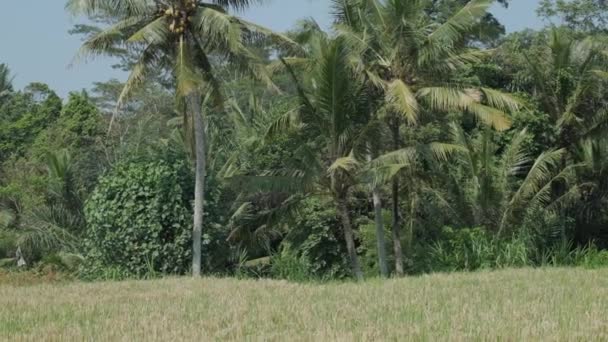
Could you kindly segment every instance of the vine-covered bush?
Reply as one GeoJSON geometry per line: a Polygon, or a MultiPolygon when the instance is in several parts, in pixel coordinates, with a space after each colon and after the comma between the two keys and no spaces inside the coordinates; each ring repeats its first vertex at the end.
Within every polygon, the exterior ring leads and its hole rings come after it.
{"type": "Polygon", "coordinates": [[[190,201],[192,178],[190,173],[182,162],[167,163],[169,162],[134,162],[119,166],[102,178],[86,204],[85,213],[88,225],[85,244],[86,248],[85,277],[95,277],[104,273],[105,269],[119,270],[122,275],[139,276],[148,275],[152,273],[181,274],[188,270],[191,259],[191,231],[192,213],[190,201]]]}

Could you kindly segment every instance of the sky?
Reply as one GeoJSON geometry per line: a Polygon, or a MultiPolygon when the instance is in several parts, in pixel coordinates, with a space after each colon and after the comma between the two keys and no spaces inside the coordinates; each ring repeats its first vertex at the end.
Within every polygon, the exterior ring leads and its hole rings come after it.
{"type": "MultiPolygon", "coordinates": [[[[84,62],[73,63],[75,55],[81,43],[80,37],[68,35],[68,31],[75,23],[82,23],[82,19],[71,17],[64,9],[65,0],[2,0],[2,9],[0,13],[0,63],[7,63],[15,76],[14,84],[18,90],[31,82],[45,82],[60,95],[64,97],[71,91],[89,88],[96,81],[105,81],[112,78],[125,79],[127,75],[111,68],[112,62],[109,58],[98,58],[84,62]]],[[[241,14],[246,19],[278,31],[286,31],[299,19],[312,17],[327,28],[331,21],[329,0],[267,0],[266,4],[249,10],[241,14]]],[[[508,10],[495,5],[491,10],[506,27],[509,32],[521,30],[527,27],[534,28],[543,26],[535,13],[539,0],[512,0],[508,10]]]]}

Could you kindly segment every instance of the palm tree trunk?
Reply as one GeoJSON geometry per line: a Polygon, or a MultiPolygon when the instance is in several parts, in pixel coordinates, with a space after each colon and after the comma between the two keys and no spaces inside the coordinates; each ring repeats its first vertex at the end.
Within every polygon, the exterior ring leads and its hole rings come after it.
{"type": "MultiPolygon", "coordinates": [[[[395,263],[395,272],[397,276],[403,276],[404,272],[403,265],[403,251],[401,241],[399,211],[399,181],[396,175],[392,182],[392,233],[395,263]]],[[[399,139],[399,123],[397,119],[393,119],[392,122],[393,146],[395,151],[400,148],[399,139]]]]}
{"type": "Polygon", "coordinates": [[[204,191],[206,168],[205,139],[205,129],[202,115],[201,94],[196,92],[189,97],[190,109],[194,120],[195,152],[196,157],[195,178],[195,192],[193,226],[193,245],[192,254],[193,258],[192,263],[192,273],[193,277],[198,277],[201,273],[201,261],[202,257],[201,250],[201,245],[204,209],[204,191]]]}
{"type": "Polygon", "coordinates": [[[351,265],[352,273],[355,278],[360,281],[363,280],[363,275],[358,258],[354,239],[354,235],[351,222],[350,217],[346,203],[345,199],[340,199],[337,201],[338,213],[341,219],[343,227],[344,236],[351,265]]]}
{"type": "Polygon", "coordinates": [[[392,232],[393,244],[395,260],[395,271],[397,276],[401,276],[404,274],[403,263],[403,251],[401,241],[400,227],[399,210],[399,181],[395,178],[392,183],[392,232]]]}
{"type": "Polygon", "coordinates": [[[377,241],[378,259],[381,275],[383,277],[388,277],[388,264],[387,259],[386,244],[384,232],[384,228],[382,214],[382,204],[379,190],[376,186],[373,190],[373,200],[375,217],[376,235],[377,241]]]}

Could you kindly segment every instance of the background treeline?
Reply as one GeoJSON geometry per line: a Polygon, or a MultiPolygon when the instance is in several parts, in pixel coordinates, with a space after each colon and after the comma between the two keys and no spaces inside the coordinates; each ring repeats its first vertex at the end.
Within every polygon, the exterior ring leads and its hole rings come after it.
{"type": "Polygon", "coordinates": [[[301,21],[285,34],[275,33],[229,14],[251,4],[247,1],[82,1],[68,1],[68,10],[89,16],[97,26],[78,25],[70,32],[84,37],[82,57],[104,53],[118,57],[116,67],[132,73],[126,84],[112,79],[62,99],[45,84],[33,83],[21,90],[13,89],[9,66],[0,65],[0,268],[24,268],[71,272],[85,279],[113,279],[196,272],[198,259],[203,273],[308,280],[492,268],[554,265],[599,266],[608,264],[608,166],[608,35],[607,6],[602,0],[542,1],[538,13],[548,24],[545,28],[505,34],[503,26],[487,11],[492,0],[333,0],[334,25],[328,32],[311,20],[301,21]]]}

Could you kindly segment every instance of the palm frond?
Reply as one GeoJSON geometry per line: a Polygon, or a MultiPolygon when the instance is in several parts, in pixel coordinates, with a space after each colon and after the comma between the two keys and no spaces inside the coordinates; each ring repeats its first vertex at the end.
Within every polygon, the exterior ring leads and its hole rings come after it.
{"type": "Polygon", "coordinates": [[[428,149],[435,158],[440,161],[447,161],[453,154],[465,152],[467,151],[465,147],[457,144],[444,143],[438,142],[434,142],[427,145],[428,149]]]}
{"type": "Polygon", "coordinates": [[[503,111],[495,108],[477,103],[471,103],[467,109],[467,111],[473,114],[483,123],[493,128],[498,131],[504,131],[510,128],[512,122],[503,111]]]}
{"type": "Polygon", "coordinates": [[[327,170],[328,174],[332,175],[338,172],[344,172],[348,174],[352,174],[361,164],[351,155],[348,156],[339,158],[334,161],[327,170]]]}
{"type": "Polygon", "coordinates": [[[115,53],[120,45],[127,39],[130,29],[140,26],[146,22],[146,18],[136,17],[129,17],[94,35],[85,41],[77,53],[74,59],[75,62],[90,56],[111,55],[115,53]]]}
{"type": "Polygon", "coordinates": [[[482,93],[483,92],[485,100],[489,106],[500,110],[504,112],[515,112],[519,110],[522,106],[522,102],[518,99],[512,95],[496,90],[488,88],[481,88],[482,93]]]}
{"type": "Polygon", "coordinates": [[[301,127],[301,122],[298,109],[294,109],[289,111],[282,115],[269,125],[267,129],[264,137],[267,141],[274,137],[278,135],[301,127]]]}
{"type": "Polygon", "coordinates": [[[513,139],[506,149],[502,157],[503,171],[503,177],[514,176],[520,175],[524,172],[525,168],[531,161],[524,149],[524,144],[529,137],[526,128],[515,135],[513,139]]]}
{"type": "Polygon", "coordinates": [[[199,7],[193,19],[193,24],[194,30],[205,43],[206,47],[211,49],[223,47],[233,52],[237,52],[244,49],[243,42],[243,32],[242,27],[234,17],[220,10],[213,7],[199,7]]]}
{"type": "Polygon", "coordinates": [[[169,33],[167,20],[163,15],[155,20],[146,25],[142,28],[136,32],[127,39],[127,43],[144,42],[148,44],[155,44],[159,45],[168,41],[169,33]]]}
{"type": "Polygon", "coordinates": [[[158,1],[152,0],[68,0],[65,7],[68,11],[74,15],[83,15],[93,17],[106,15],[115,16],[126,18],[128,17],[149,15],[157,11],[158,1]]]}
{"type": "Polygon", "coordinates": [[[480,63],[485,59],[493,54],[495,50],[487,49],[468,49],[462,52],[457,51],[456,53],[449,51],[446,58],[443,58],[436,61],[438,65],[433,66],[434,69],[441,70],[457,70],[469,65],[474,65],[480,63]]]}
{"type": "Polygon", "coordinates": [[[412,91],[403,81],[397,79],[390,82],[387,86],[386,97],[387,97],[386,101],[390,108],[403,115],[410,124],[414,124],[417,122],[419,109],[417,100],[414,93],[412,91]]]}
{"type": "Polygon", "coordinates": [[[150,73],[154,68],[155,64],[159,61],[160,57],[156,48],[156,46],[151,45],[146,48],[139,59],[133,67],[129,76],[117,101],[116,107],[118,111],[133,92],[143,85],[150,73]]]}
{"type": "MultiPolygon", "coordinates": [[[[419,89],[416,95],[420,100],[425,102],[431,109],[446,112],[467,112],[473,114],[483,123],[499,131],[507,130],[511,125],[511,121],[504,112],[498,109],[481,103],[481,96],[479,92],[471,90],[464,91],[459,89],[446,87],[427,87],[419,89]]],[[[510,97],[506,96],[499,96],[501,93],[488,91],[494,104],[502,106],[514,106],[515,102],[510,101],[510,97]]]]}
{"type": "Polygon", "coordinates": [[[224,8],[229,8],[240,11],[245,9],[255,4],[258,4],[263,2],[265,0],[211,0],[210,3],[218,5],[224,8]]]}
{"type": "MultiPolygon", "coordinates": [[[[517,191],[512,198],[511,203],[520,203],[534,196],[539,196],[539,192],[553,177],[553,172],[557,167],[565,154],[565,150],[561,149],[544,152],[536,159],[526,177],[517,191]]],[[[543,197],[545,194],[541,194],[543,197]]]]}
{"type": "Polygon", "coordinates": [[[486,14],[488,9],[495,0],[470,0],[463,8],[432,32],[428,37],[429,41],[437,41],[446,44],[452,45],[459,41],[467,31],[474,27],[482,17],[486,14]]]}

